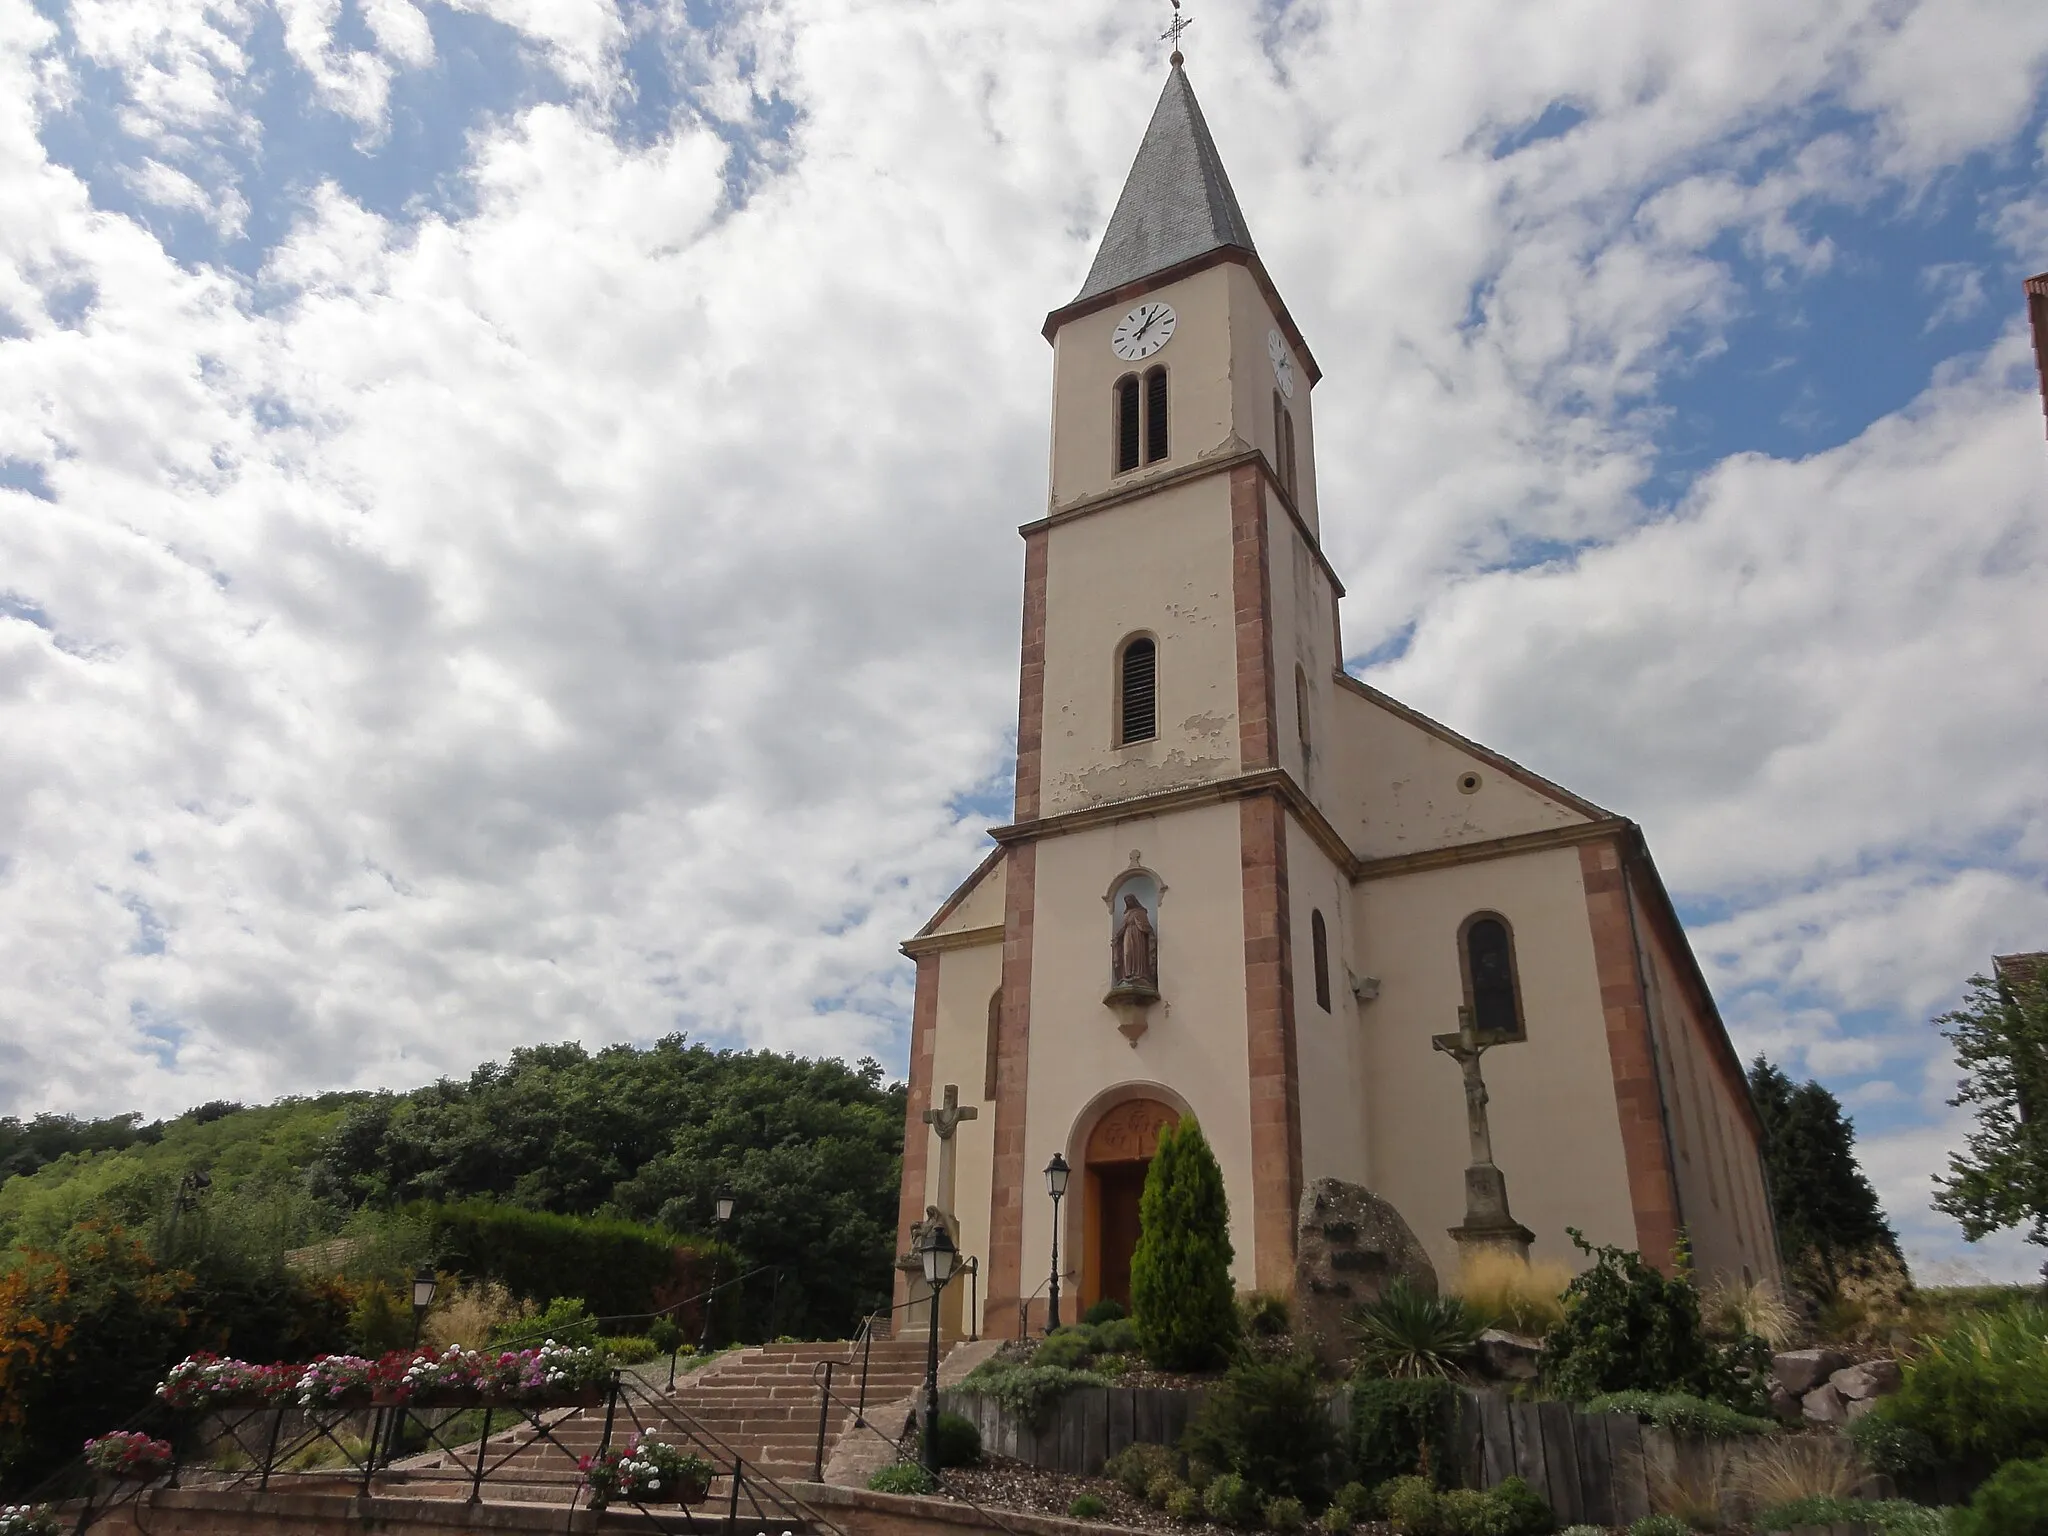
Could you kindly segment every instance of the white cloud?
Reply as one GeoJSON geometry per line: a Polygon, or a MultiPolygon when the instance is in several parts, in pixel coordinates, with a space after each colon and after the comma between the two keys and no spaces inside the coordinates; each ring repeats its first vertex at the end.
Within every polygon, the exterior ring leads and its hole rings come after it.
{"type": "MultiPolygon", "coordinates": [[[[0,974],[0,1104],[152,1108],[342,1082],[409,1082],[536,1038],[641,1038],[675,1024],[799,1050],[894,1051],[909,979],[892,946],[971,863],[983,818],[952,807],[999,790],[1014,699],[1019,524],[1042,509],[1046,361],[1037,321],[1076,285],[1159,86],[1155,18],[1098,0],[1011,11],[970,4],[736,5],[709,31],[587,0],[469,4],[518,32],[569,86],[569,102],[469,118],[468,210],[386,217],[319,182],[254,281],[173,261],[138,223],[97,209],[37,139],[76,62],[116,72],[145,200],[253,228],[202,151],[222,134],[269,152],[261,110],[341,113],[372,151],[403,72],[440,66],[429,15],[404,0],[280,0],[293,71],[270,108],[249,85],[257,9],[72,0],[67,54],[16,0],[0,0],[1,305],[26,334],[0,343],[0,456],[35,465],[57,499],[0,490],[1,645],[0,974]],[[610,136],[630,35],[657,39],[688,92],[668,131],[639,146],[610,136]],[[735,153],[751,158],[751,196],[729,199],[735,153]]],[[[1813,459],[1724,461],[1667,517],[1642,505],[1662,381],[1720,347],[1749,302],[1731,248],[1793,286],[1845,259],[1812,217],[1907,196],[1967,152],[2014,153],[2048,41],[2022,16],[1990,59],[1978,6],[1957,38],[1924,38],[1933,6],[1389,5],[1204,11],[1190,66],[1268,261],[1330,374],[1317,393],[1322,501],[1358,647],[1415,623],[1414,647],[1383,679],[1416,702],[1645,821],[1675,885],[1729,914],[1699,934],[1742,1040],[1868,1087],[1861,1102],[1926,1126],[1882,1137],[1887,1199],[1910,1199],[1949,1120],[1925,1021],[1990,947],[2043,926],[2040,683],[2039,425],[2019,335],[1947,369],[1912,408],[1813,459]],[[1556,102],[1585,114],[1563,135],[1495,152],[1556,102]],[[1536,542],[1580,552],[1535,570],[1494,570],[1536,542]],[[1819,129],[1845,101],[1871,114],[1858,133],[1819,129]],[[1957,72],[1980,69],[1982,100],[1955,102],[1957,72]]]]}

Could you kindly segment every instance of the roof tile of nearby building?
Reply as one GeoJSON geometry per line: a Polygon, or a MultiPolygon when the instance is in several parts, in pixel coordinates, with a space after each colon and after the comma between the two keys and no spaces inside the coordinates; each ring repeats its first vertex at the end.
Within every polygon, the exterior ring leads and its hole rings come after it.
{"type": "Polygon", "coordinates": [[[1252,238],[1185,71],[1175,65],[1168,78],[1085,283],[1073,302],[1079,303],[1220,248],[1232,247],[1255,253],[1252,238]]]}
{"type": "Polygon", "coordinates": [[[2009,985],[2020,984],[2048,977],[2048,952],[2027,952],[1993,956],[1995,970],[1999,980],[2009,985]]]}

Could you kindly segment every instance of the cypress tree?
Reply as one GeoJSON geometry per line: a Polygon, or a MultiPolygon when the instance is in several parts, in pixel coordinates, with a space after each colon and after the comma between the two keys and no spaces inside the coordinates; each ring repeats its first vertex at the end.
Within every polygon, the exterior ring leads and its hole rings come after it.
{"type": "Polygon", "coordinates": [[[1854,1155],[1854,1131],[1835,1095],[1814,1080],[1796,1086],[1786,1074],[1759,1055],[1749,1071],[1750,1089],[1764,1132],[1764,1150],[1780,1244],[1785,1258],[1796,1266],[1811,1266],[1827,1291],[1832,1292],[1841,1282],[1845,1261],[1874,1252],[1897,1255],[1896,1239],[1884,1216],[1877,1195],[1854,1155]]]}
{"type": "Polygon", "coordinates": [[[1190,1116],[1163,1133],[1147,1174],[1140,1207],[1140,1236],[1132,1259],[1131,1288],[1139,1341],[1147,1358],[1162,1369],[1203,1369],[1225,1363],[1239,1325],[1230,1270],[1234,1255],[1228,1232],[1228,1204],[1220,1168],[1197,1122],[1190,1116]]]}

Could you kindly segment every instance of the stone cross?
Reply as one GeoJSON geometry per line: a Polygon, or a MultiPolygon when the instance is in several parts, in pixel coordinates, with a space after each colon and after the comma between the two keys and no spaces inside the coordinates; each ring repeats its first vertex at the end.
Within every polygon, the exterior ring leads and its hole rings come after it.
{"type": "Polygon", "coordinates": [[[978,1111],[974,1106],[960,1107],[958,1085],[948,1084],[944,1087],[941,1107],[923,1110],[923,1122],[933,1128],[940,1140],[938,1172],[937,1207],[950,1222],[954,1218],[955,1184],[956,1171],[953,1138],[960,1122],[978,1118],[978,1111]]]}
{"type": "Polygon", "coordinates": [[[1487,1108],[1489,1096],[1481,1074],[1480,1057],[1499,1040],[1482,1037],[1475,1028],[1471,1008],[1459,1007],[1460,1027],[1456,1033],[1432,1036],[1433,1048],[1450,1056],[1459,1063],[1463,1073],[1472,1166],[1490,1166],[1493,1162],[1487,1108]]]}

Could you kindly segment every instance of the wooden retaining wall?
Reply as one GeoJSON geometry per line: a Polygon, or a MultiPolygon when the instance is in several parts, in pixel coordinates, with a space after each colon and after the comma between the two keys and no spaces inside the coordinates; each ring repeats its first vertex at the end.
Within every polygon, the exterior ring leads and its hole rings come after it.
{"type": "MultiPolygon", "coordinates": [[[[1563,1401],[1518,1401],[1497,1390],[1463,1390],[1455,1443],[1458,1463],[1453,1481],[1465,1487],[1490,1488],[1517,1475],[1550,1504],[1562,1524],[1626,1525],[1653,1511],[1651,1487],[1690,1489],[1711,1500],[1718,1493],[1723,1518],[1741,1520],[1753,1514],[1740,1490],[1744,1465],[1766,1441],[1682,1438],[1623,1414],[1588,1414],[1563,1401]]],[[[1099,1474],[1106,1460],[1134,1442],[1175,1445],[1207,1394],[1199,1390],[1110,1388],[1079,1390],[1052,1404],[1036,1427],[988,1396],[953,1390],[941,1393],[942,1408],[975,1422],[987,1451],[1041,1468],[1088,1475],[1099,1474]]],[[[1349,1394],[1338,1390],[1330,1399],[1331,1420],[1341,1432],[1347,1428],[1349,1394]]]]}
{"type": "Polygon", "coordinates": [[[1045,1469],[1092,1475],[1100,1473],[1106,1460],[1133,1443],[1176,1445],[1207,1393],[1182,1389],[1109,1387],[1077,1389],[1050,1406],[1042,1423],[1036,1426],[987,1395],[950,1390],[941,1392],[941,1411],[959,1414],[977,1424],[985,1451],[1045,1469]]]}

